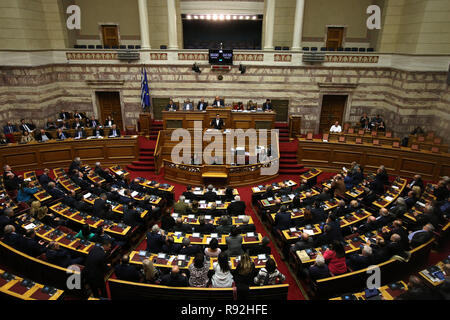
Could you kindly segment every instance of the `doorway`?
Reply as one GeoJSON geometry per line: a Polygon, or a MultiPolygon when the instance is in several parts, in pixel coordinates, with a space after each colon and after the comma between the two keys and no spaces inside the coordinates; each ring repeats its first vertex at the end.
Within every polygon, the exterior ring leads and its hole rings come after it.
{"type": "Polygon", "coordinates": [[[109,47],[109,48],[118,47],[119,45],[119,39],[118,26],[116,25],[102,25],[101,28],[103,41],[103,45],[109,47]]]}
{"type": "Polygon", "coordinates": [[[336,50],[340,47],[342,47],[344,32],[344,27],[328,27],[327,30],[327,36],[326,47],[328,48],[332,48],[336,50]]]}
{"type": "Polygon", "coordinates": [[[117,127],[121,130],[123,130],[123,123],[121,107],[120,98],[120,92],[96,92],[97,99],[99,108],[99,113],[100,117],[99,121],[104,122],[108,115],[111,115],[117,127]]]}
{"type": "Polygon", "coordinates": [[[339,124],[342,126],[345,107],[348,99],[348,95],[323,95],[322,106],[320,118],[319,133],[329,132],[330,127],[336,122],[334,121],[339,121],[339,124]]]}

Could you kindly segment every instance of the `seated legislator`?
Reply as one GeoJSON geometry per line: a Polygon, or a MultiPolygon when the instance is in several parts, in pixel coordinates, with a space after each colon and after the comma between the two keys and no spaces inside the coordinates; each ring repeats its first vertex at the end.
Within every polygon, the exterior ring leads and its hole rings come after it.
{"type": "Polygon", "coordinates": [[[86,122],[87,127],[94,128],[98,127],[100,124],[100,123],[97,119],[96,120],[94,116],[90,116],[92,117],[88,120],[86,122]]]}
{"type": "Polygon", "coordinates": [[[0,133],[0,145],[5,145],[9,143],[9,142],[4,133],[0,133]]]}
{"type": "Polygon", "coordinates": [[[97,125],[93,131],[93,136],[98,137],[103,137],[105,136],[104,131],[104,130],[97,125]]]}
{"type": "Polygon", "coordinates": [[[170,100],[168,105],[166,106],[165,111],[177,111],[178,109],[177,105],[172,101],[174,100],[170,100]]]}
{"type": "Polygon", "coordinates": [[[371,129],[374,130],[378,129],[379,126],[382,121],[383,123],[383,120],[379,114],[375,117],[373,117],[370,124],[371,124],[371,129]]]}
{"type": "Polygon", "coordinates": [[[59,114],[59,119],[62,120],[68,120],[72,117],[70,117],[70,113],[69,112],[65,112],[65,111],[63,108],[59,114]]]}
{"type": "Polygon", "coordinates": [[[81,113],[77,111],[79,110],[75,110],[74,115],[73,114],[74,119],[77,119],[82,120],[87,118],[85,114],[81,112],[81,113]]]}
{"type": "Polygon", "coordinates": [[[267,102],[263,103],[262,108],[263,111],[272,111],[273,109],[273,107],[270,99],[266,99],[266,101],[267,102]]]}
{"type": "Polygon", "coordinates": [[[46,129],[44,130],[53,130],[57,128],[57,127],[54,121],[51,121],[53,120],[49,118],[44,128],[46,129]]]}
{"type": "Polygon", "coordinates": [[[219,96],[216,96],[212,104],[213,107],[223,107],[225,106],[224,101],[224,100],[219,98],[219,96]]]}
{"type": "Polygon", "coordinates": [[[201,111],[206,110],[206,108],[208,105],[208,103],[204,101],[203,97],[198,103],[197,108],[197,110],[201,111]]]}
{"type": "Polygon", "coordinates": [[[30,123],[26,123],[25,120],[26,119],[21,119],[21,123],[19,127],[19,128],[22,132],[26,132],[31,133],[34,131],[35,127],[35,126],[30,123]]]}
{"type": "Polygon", "coordinates": [[[233,106],[233,110],[245,110],[245,108],[242,102],[239,102],[233,106]]]}
{"type": "Polygon", "coordinates": [[[6,125],[3,128],[3,132],[5,135],[10,134],[14,134],[12,133],[17,132],[19,131],[16,126],[9,121],[8,121],[6,125]]]}
{"type": "Polygon", "coordinates": [[[251,100],[249,100],[247,104],[247,110],[256,110],[256,108],[257,108],[255,103],[251,100]]]}
{"type": "Polygon", "coordinates": [[[62,129],[63,130],[71,129],[70,128],[70,127],[69,123],[64,120],[60,121],[59,120],[57,127],[58,128],[62,129]]]}
{"type": "Polygon", "coordinates": [[[121,135],[120,130],[117,129],[115,124],[113,124],[109,133],[109,138],[120,137],[121,135]]]}
{"type": "Polygon", "coordinates": [[[86,136],[87,136],[85,131],[83,127],[78,127],[75,131],[74,135],[74,139],[79,139],[86,138],[86,136]]]}
{"type": "Polygon", "coordinates": [[[24,144],[30,142],[35,141],[34,137],[27,131],[24,131],[21,137],[21,139],[20,143],[24,144]]]}
{"type": "Polygon", "coordinates": [[[104,126],[105,127],[109,127],[109,128],[113,126],[115,123],[112,117],[111,116],[110,114],[109,117],[108,115],[105,121],[104,126]]]}
{"type": "Polygon", "coordinates": [[[115,266],[115,274],[119,280],[121,280],[133,282],[139,282],[143,279],[143,275],[136,267],[136,266],[130,264],[129,261],[129,256],[125,254],[122,257],[119,264],[115,266]]]}
{"type": "Polygon", "coordinates": [[[75,118],[75,120],[72,124],[72,129],[76,129],[79,128],[84,127],[84,123],[82,119],[80,120],[79,118],[75,118]]]}
{"type": "Polygon", "coordinates": [[[224,123],[222,119],[221,119],[219,114],[217,114],[215,120],[214,118],[211,122],[211,127],[215,129],[221,130],[224,126],[224,123]]]}
{"type": "Polygon", "coordinates": [[[56,135],[58,140],[64,140],[71,137],[69,133],[65,132],[60,128],[59,128],[56,135]]]}
{"type": "Polygon", "coordinates": [[[366,125],[368,125],[370,121],[369,116],[368,118],[367,113],[363,113],[363,116],[361,116],[360,120],[359,120],[361,128],[366,128],[366,125]]]}
{"type": "Polygon", "coordinates": [[[37,134],[36,139],[37,141],[42,142],[44,142],[53,139],[52,135],[44,130],[45,129],[41,129],[39,133],[37,134]]]}
{"type": "Polygon", "coordinates": [[[189,101],[191,100],[188,99],[187,100],[183,105],[183,110],[188,111],[194,110],[193,103],[189,101]]]}
{"type": "Polygon", "coordinates": [[[332,125],[330,129],[330,133],[341,133],[342,131],[342,127],[340,126],[338,121],[336,121],[334,125],[332,125]]]}

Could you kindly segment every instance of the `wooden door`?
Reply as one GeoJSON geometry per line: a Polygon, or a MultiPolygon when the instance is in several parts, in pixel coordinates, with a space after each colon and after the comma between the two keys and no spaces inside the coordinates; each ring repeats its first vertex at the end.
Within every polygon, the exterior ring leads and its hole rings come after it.
{"type": "Polygon", "coordinates": [[[287,122],[288,120],[288,114],[289,100],[275,100],[271,99],[271,101],[273,108],[276,113],[276,121],[279,122],[287,122]]]}
{"type": "Polygon", "coordinates": [[[328,27],[327,32],[327,38],[326,47],[329,48],[334,48],[336,51],[338,47],[342,47],[343,40],[344,28],[342,27],[328,27]]]}
{"type": "Polygon", "coordinates": [[[119,46],[118,26],[114,25],[104,25],[100,27],[102,28],[103,45],[105,46],[109,46],[111,48],[114,46],[119,46]]]}
{"type": "Polygon", "coordinates": [[[111,115],[115,123],[120,130],[123,130],[123,124],[119,92],[97,92],[100,120],[103,125],[107,115],[111,115]]]}
{"type": "MultiPolygon", "coordinates": [[[[152,99],[151,103],[153,110],[153,116],[155,120],[162,120],[162,112],[170,102],[170,98],[150,98],[152,99]]],[[[196,107],[196,105],[197,104],[193,103],[194,107],[196,107]]]]}
{"type": "Polygon", "coordinates": [[[339,121],[339,124],[342,126],[343,117],[345,106],[347,99],[347,95],[324,95],[323,97],[321,114],[320,119],[319,133],[328,132],[331,127],[335,122],[335,121],[339,121]]]}

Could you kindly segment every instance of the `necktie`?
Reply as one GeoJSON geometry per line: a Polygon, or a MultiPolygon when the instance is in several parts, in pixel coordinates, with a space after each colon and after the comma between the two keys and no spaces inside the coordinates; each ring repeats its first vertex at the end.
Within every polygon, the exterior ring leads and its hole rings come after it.
{"type": "Polygon", "coordinates": [[[11,126],[9,126],[9,132],[12,133],[13,131],[11,126]]]}

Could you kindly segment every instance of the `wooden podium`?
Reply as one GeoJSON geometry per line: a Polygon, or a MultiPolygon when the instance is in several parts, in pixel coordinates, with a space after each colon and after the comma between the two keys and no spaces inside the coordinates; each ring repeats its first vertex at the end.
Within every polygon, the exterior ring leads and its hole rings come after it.
{"type": "Polygon", "coordinates": [[[144,133],[144,135],[149,135],[152,123],[152,117],[151,113],[141,113],[139,116],[138,131],[144,133]]]}
{"type": "Polygon", "coordinates": [[[301,116],[295,115],[290,115],[289,118],[289,137],[295,139],[297,135],[300,135],[301,133],[301,116]]]}

